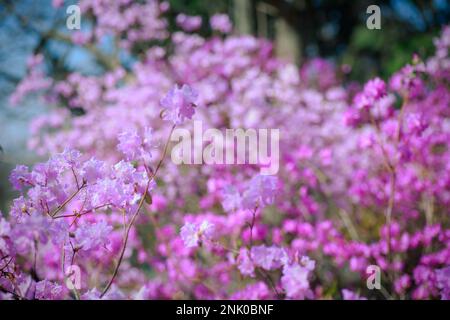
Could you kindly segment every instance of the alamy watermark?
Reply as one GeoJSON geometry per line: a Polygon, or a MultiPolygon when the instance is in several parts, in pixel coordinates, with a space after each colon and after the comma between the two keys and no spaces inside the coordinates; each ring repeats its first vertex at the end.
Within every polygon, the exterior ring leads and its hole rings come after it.
{"type": "Polygon", "coordinates": [[[371,15],[366,19],[366,25],[368,29],[372,30],[377,29],[381,29],[381,10],[379,6],[377,5],[371,5],[367,7],[366,13],[371,15]]]}
{"type": "Polygon", "coordinates": [[[203,125],[201,121],[194,121],[193,136],[188,129],[180,128],[176,128],[172,134],[171,141],[178,143],[173,147],[171,154],[172,162],[178,165],[183,164],[232,165],[241,165],[246,164],[259,165],[261,175],[273,175],[277,173],[279,169],[279,144],[280,134],[279,129],[226,129],[224,132],[218,129],[212,128],[203,131],[203,125]]]}
{"type": "Polygon", "coordinates": [[[375,289],[380,290],[381,288],[381,269],[379,266],[375,265],[369,265],[366,269],[366,275],[368,275],[368,277],[366,281],[367,287],[370,291],[375,289]]]}
{"type": "Polygon", "coordinates": [[[81,10],[79,6],[77,5],[71,5],[67,7],[66,12],[68,16],[66,20],[66,25],[67,29],[72,30],[80,30],[81,28],[81,10]]]}
{"type": "Polygon", "coordinates": [[[73,289],[80,290],[81,288],[81,270],[79,266],[77,265],[71,265],[66,267],[65,272],[65,281],[66,287],[70,290],[75,290],[73,289]]]}

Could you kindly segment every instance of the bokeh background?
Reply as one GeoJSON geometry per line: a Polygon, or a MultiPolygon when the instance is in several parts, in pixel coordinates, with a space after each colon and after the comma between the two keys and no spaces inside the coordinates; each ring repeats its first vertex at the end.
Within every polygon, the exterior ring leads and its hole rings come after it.
{"type": "MultiPolygon", "coordinates": [[[[326,58],[346,69],[346,81],[364,81],[375,75],[386,78],[410,60],[414,52],[426,57],[433,49],[432,39],[438,34],[442,26],[450,22],[450,5],[448,0],[393,0],[389,1],[309,0],[170,0],[169,29],[175,29],[175,17],[181,12],[191,15],[200,15],[206,20],[216,12],[227,13],[233,21],[235,33],[255,35],[273,40],[277,55],[300,65],[309,59],[316,57],[326,58]],[[381,7],[381,30],[370,30],[366,28],[367,8],[371,3],[381,7]]],[[[57,10],[52,9],[51,0],[1,0],[0,5],[0,209],[5,212],[14,194],[9,186],[8,177],[10,170],[18,163],[31,164],[39,160],[38,156],[27,148],[26,143],[29,134],[28,123],[34,117],[47,111],[42,101],[32,96],[13,108],[9,101],[9,97],[26,72],[26,59],[33,53],[40,52],[45,56],[47,72],[57,79],[73,71],[88,75],[102,73],[110,62],[107,58],[114,54],[125,68],[130,67],[141,52],[137,47],[129,54],[111,52],[112,45],[106,37],[100,53],[75,45],[56,35],[60,31],[65,32],[66,7],[78,1],[67,1],[57,10]]],[[[208,35],[212,32],[205,24],[200,34],[208,35]]],[[[85,23],[82,28],[90,28],[85,23]]]]}

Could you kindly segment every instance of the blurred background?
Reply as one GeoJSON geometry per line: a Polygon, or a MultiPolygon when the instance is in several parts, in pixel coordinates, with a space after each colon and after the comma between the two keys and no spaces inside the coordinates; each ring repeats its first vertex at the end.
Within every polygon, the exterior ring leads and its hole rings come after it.
{"type": "MultiPolygon", "coordinates": [[[[280,57],[300,65],[309,59],[316,57],[325,58],[339,65],[348,66],[348,80],[362,82],[375,75],[386,78],[410,60],[414,52],[426,57],[433,49],[433,37],[437,35],[443,25],[450,22],[450,6],[448,0],[393,0],[389,1],[311,0],[169,0],[171,8],[168,13],[169,31],[178,30],[174,21],[178,14],[199,15],[206,21],[216,12],[228,13],[234,24],[234,34],[250,34],[273,41],[276,54],[280,57]],[[367,6],[377,4],[381,9],[381,30],[369,30],[366,26],[367,6]]],[[[104,72],[108,61],[102,61],[96,53],[57,37],[55,32],[65,27],[66,7],[78,1],[65,1],[59,9],[52,8],[52,0],[0,0],[0,210],[7,211],[9,201],[14,195],[9,187],[8,176],[11,169],[18,163],[31,164],[39,159],[35,154],[27,149],[28,123],[35,116],[46,112],[46,106],[36,97],[29,97],[18,106],[12,107],[9,102],[9,96],[25,74],[27,57],[40,51],[46,59],[46,71],[57,79],[70,72],[77,71],[83,74],[99,74],[104,72]]],[[[133,64],[133,55],[139,55],[139,48],[134,48],[131,53],[120,56],[120,62],[125,66],[133,64]]],[[[103,53],[111,49],[111,45],[106,38],[100,49],[103,53]]],[[[203,24],[200,34],[207,36],[212,33],[207,24],[203,24]]]]}

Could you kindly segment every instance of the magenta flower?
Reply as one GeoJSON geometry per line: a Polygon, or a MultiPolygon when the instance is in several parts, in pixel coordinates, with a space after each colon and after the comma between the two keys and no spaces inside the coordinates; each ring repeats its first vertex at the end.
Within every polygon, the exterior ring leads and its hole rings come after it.
{"type": "Polygon", "coordinates": [[[46,280],[43,280],[36,283],[36,285],[35,298],[41,300],[57,300],[62,298],[63,296],[63,287],[57,283],[46,280]]]}
{"type": "Polygon", "coordinates": [[[220,32],[225,34],[230,32],[232,29],[232,24],[230,18],[225,14],[217,14],[213,16],[212,16],[210,20],[211,27],[212,29],[220,32]]]}
{"type": "Polygon", "coordinates": [[[181,228],[180,235],[186,247],[190,248],[199,246],[206,240],[211,240],[215,227],[214,225],[205,220],[205,221],[196,224],[192,223],[187,223],[181,228]]]}
{"type": "Polygon", "coordinates": [[[177,15],[176,20],[177,25],[181,27],[184,31],[191,32],[196,30],[200,28],[202,23],[202,19],[201,16],[189,16],[184,14],[181,14],[177,15]]]}
{"type": "Polygon", "coordinates": [[[263,245],[258,246],[251,247],[251,253],[252,261],[258,266],[266,270],[274,269],[279,267],[287,262],[287,256],[286,252],[282,249],[274,246],[272,247],[267,247],[263,245]]]}
{"type": "Polygon", "coordinates": [[[122,152],[126,156],[127,160],[131,160],[136,159],[139,154],[140,154],[140,150],[142,145],[142,141],[136,130],[128,130],[124,131],[118,135],[119,144],[117,146],[118,150],[122,152]]]}
{"type": "Polygon", "coordinates": [[[381,98],[386,95],[386,83],[382,80],[379,78],[375,78],[367,82],[364,88],[364,94],[368,97],[377,100],[381,98]]]}
{"type": "Polygon", "coordinates": [[[108,225],[105,221],[101,221],[96,223],[83,225],[78,228],[75,233],[75,238],[76,244],[81,250],[85,251],[96,250],[100,248],[105,248],[109,241],[108,237],[112,231],[112,227],[108,225]]]}
{"type": "Polygon", "coordinates": [[[16,221],[21,221],[25,216],[29,216],[36,211],[31,202],[27,199],[22,196],[20,196],[20,197],[13,200],[13,203],[11,207],[10,215],[16,219],[16,221]]]}
{"type": "Polygon", "coordinates": [[[183,85],[180,89],[176,84],[168,93],[165,97],[161,99],[160,103],[163,108],[165,108],[163,111],[163,117],[164,119],[172,122],[177,125],[183,123],[185,119],[191,119],[195,112],[195,103],[198,96],[197,92],[193,90],[189,85],[183,85]]]}
{"type": "MultiPolygon", "coordinates": [[[[355,117],[363,117],[366,115],[357,114],[360,112],[371,110],[375,105],[378,102],[387,95],[386,84],[384,81],[379,78],[375,78],[367,82],[364,87],[363,91],[356,94],[353,100],[353,105],[357,113],[352,116],[355,117]]],[[[352,121],[349,117],[351,113],[347,112],[347,121],[350,125],[352,121]]],[[[357,122],[356,120],[352,122],[357,122]]]]}
{"type": "MultiPolygon", "coordinates": [[[[202,26],[202,17],[179,14],[175,21],[183,31],[170,30],[169,1],[78,1],[89,28],[88,33],[72,32],[68,40],[92,50],[109,37],[111,58],[97,60],[56,75],[53,61],[40,52],[28,59],[26,74],[10,97],[15,104],[30,94],[35,94],[29,102],[40,100],[48,107],[30,123],[28,145],[40,158],[50,154],[49,160],[28,167],[19,165],[10,174],[11,185],[18,191],[15,199],[4,198],[10,209],[0,217],[0,299],[73,299],[77,295],[82,299],[306,299],[364,299],[379,299],[380,293],[366,289],[367,265],[376,264],[389,279],[384,288],[395,299],[449,299],[450,231],[448,221],[450,202],[450,89],[450,25],[435,42],[436,52],[430,57],[413,56],[412,62],[385,79],[375,77],[366,83],[350,82],[332,62],[319,57],[298,65],[279,59],[272,41],[250,35],[234,35],[229,16],[219,14],[210,18],[211,34],[193,32],[202,26]],[[279,144],[280,170],[276,177],[255,175],[258,165],[175,165],[168,155],[182,144],[159,145],[158,159],[151,158],[155,140],[165,142],[171,127],[195,118],[202,120],[204,135],[194,128],[191,137],[203,139],[203,150],[220,157],[220,136],[206,137],[210,133],[227,133],[227,129],[257,129],[257,139],[248,131],[247,147],[258,141],[258,163],[270,159],[274,145],[264,146],[263,128],[279,129],[282,139],[279,144]],[[82,269],[82,286],[75,293],[65,287],[62,267],[77,265],[82,269]],[[319,258],[320,273],[313,279],[316,262],[307,256],[319,258]],[[338,284],[337,290],[328,290],[330,278],[338,284]],[[103,67],[90,70],[95,63],[103,67]],[[191,248],[203,247],[200,253],[191,248]]],[[[191,145],[192,157],[199,161],[202,152],[191,145]]],[[[4,160],[13,159],[5,147],[4,160]]],[[[239,150],[228,144],[223,151],[239,150]]]]}
{"type": "Polygon", "coordinates": [[[12,185],[16,190],[20,190],[26,186],[28,186],[32,185],[31,176],[28,167],[23,165],[17,165],[13,171],[11,172],[9,180],[12,185]]]}
{"type": "Polygon", "coordinates": [[[141,136],[136,130],[132,129],[126,130],[121,132],[118,136],[119,144],[117,145],[117,149],[124,154],[127,160],[138,160],[142,159],[146,162],[150,162],[152,155],[151,150],[154,146],[153,136],[153,132],[151,128],[145,127],[144,130],[144,134],[141,136]]]}
{"type": "Polygon", "coordinates": [[[261,175],[257,175],[251,179],[251,180],[248,184],[248,188],[244,193],[242,198],[242,202],[243,208],[253,210],[257,205],[261,208],[273,204],[276,194],[278,187],[278,180],[275,176],[261,175]]]}
{"type": "Polygon", "coordinates": [[[450,300],[450,266],[446,267],[438,270],[436,270],[436,278],[437,286],[440,290],[442,300],[450,300]]]}
{"type": "Polygon", "coordinates": [[[224,190],[222,194],[222,205],[225,211],[228,212],[233,212],[241,208],[241,204],[242,200],[240,195],[236,188],[232,186],[227,186],[224,190]]]}
{"type": "Polygon", "coordinates": [[[107,170],[104,162],[98,160],[94,158],[91,158],[91,159],[85,162],[80,170],[80,176],[88,183],[93,183],[99,179],[105,176],[107,170]]]}
{"type": "Polygon", "coordinates": [[[310,271],[307,268],[303,267],[298,264],[293,264],[284,266],[283,270],[283,274],[281,278],[281,286],[285,291],[287,298],[303,299],[311,294],[310,291],[308,276],[310,271]]]}
{"type": "Polygon", "coordinates": [[[362,297],[357,293],[347,289],[342,289],[342,296],[343,300],[367,300],[367,298],[363,297],[362,297]]]}
{"type": "Polygon", "coordinates": [[[250,257],[248,250],[244,248],[242,248],[239,253],[238,259],[237,260],[238,264],[238,268],[240,271],[242,275],[252,276],[253,278],[254,274],[255,267],[250,257]]]}

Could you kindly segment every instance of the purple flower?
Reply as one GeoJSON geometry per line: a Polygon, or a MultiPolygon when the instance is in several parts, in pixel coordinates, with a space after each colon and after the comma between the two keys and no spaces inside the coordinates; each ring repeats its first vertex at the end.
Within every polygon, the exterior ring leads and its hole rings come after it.
{"type": "Polygon", "coordinates": [[[113,169],[114,175],[114,177],[125,183],[130,183],[133,181],[133,177],[136,171],[136,170],[132,164],[128,162],[122,160],[114,165],[113,169]]]}
{"type": "Polygon", "coordinates": [[[255,267],[251,259],[250,258],[248,250],[244,248],[242,248],[239,253],[238,260],[238,268],[240,271],[242,275],[252,276],[253,278],[254,274],[254,271],[255,267]]]}
{"type": "Polygon", "coordinates": [[[69,225],[66,221],[62,219],[58,219],[51,224],[49,230],[52,242],[56,245],[60,246],[61,245],[69,238],[69,225]]]}
{"type": "Polygon", "coordinates": [[[196,30],[199,29],[202,23],[202,19],[201,16],[189,16],[184,14],[180,14],[176,17],[176,21],[177,25],[181,27],[184,31],[191,32],[196,30]]]}
{"type": "Polygon", "coordinates": [[[89,183],[93,183],[97,180],[101,178],[103,178],[106,173],[106,168],[105,163],[94,158],[91,158],[91,159],[85,162],[82,166],[79,172],[81,177],[87,182],[89,183]]]}
{"type": "Polygon", "coordinates": [[[252,210],[257,206],[261,208],[271,204],[273,204],[278,186],[278,180],[275,176],[261,175],[257,175],[249,182],[247,190],[244,192],[242,202],[244,208],[252,210]]]}
{"type": "Polygon", "coordinates": [[[124,154],[127,161],[142,159],[146,162],[150,161],[151,157],[152,157],[151,150],[153,146],[153,132],[151,128],[145,127],[143,136],[139,135],[137,131],[133,129],[126,130],[122,132],[118,135],[119,144],[117,145],[117,149],[124,154]]]}
{"type": "Polygon", "coordinates": [[[363,93],[358,93],[354,98],[354,99],[353,103],[357,111],[358,110],[365,110],[371,108],[373,104],[373,100],[371,99],[363,93]]]}
{"type": "MultiPolygon", "coordinates": [[[[7,220],[2,217],[2,213],[0,211],[0,252],[4,255],[8,255],[10,250],[9,242],[8,238],[11,230],[11,226],[8,222],[7,220]]],[[[4,264],[0,263],[0,268],[4,266],[4,264]]]]}
{"type": "Polygon", "coordinates": [[[165,97],[161,99],[160,104],[165,109],[163,113],[163,118],[174,123],[175,124],[179,124],[183,123],[185,119],[191,119],[195,112],[195,102],[198,96],[197,92],[193,90],[189,85],[183,85],[180,89],[176,84],[168,93],[165,97]]]}
{"type": "MultiPolygon", "coordinates": [[[[364,87],[364,90],[355,95],[353,102],[353,105],[356,110],[361,111],[368,110],[372,108],[376,102],[378,102],[381,98],[385,97],[387,93],[386,88],[386,83],[378,77],[367,82],[364,87]]],[[[346,120],[350,123],[349,119],[346,120]]],[[[348,118],[349,113],[346,117],[348,118]]]]}
{"type": "Polygon", "coordinates": [[[228,212],[234,212],[238,210],[241,206],[241,202],[242,200],[240,195],[236,188],[232,186],[227,186],[224,190],[222,194],[223,202],[222,200],[222,205],[225,211],[228,212]]]}
{"type": "Polygon", "coordinates": [[[396,280],[394,284],[394,286],[396,293],[400,294],[404,293],[406,289],[408,289],[411,285],[411,281],[410,276],[405,274],[397,279],[396,280]]]}
{"type": "Polygon", "coordinates": [[[22,221],[23,217],[27,215],[28,216],[29,216],[36,211],[35,210],[32,206],[30,201],[22,196],[20,196],[20,197],[13,200],[13,204],[12,204],[10,212],[11,216],[15,218],[18,222],[22,221]]]}
{"type": "Polygon", "coordinates": [[[31,174],[30,174],[27,166],[23,165],[17,165],[13,171],[11,172],[9,180],[13,187],[17,190],[21,190],[24,186],[28,185],[28,186],[32,184],[31,179],[31,174]]]}
{"type": "Polygon", "coordinates": [[[76,168],[80,165],[81,157],[81,153],[77,150],[67,148],[61,153],[56,155],[51,159],[50,160],[48,164],[50,165],[54,165],[55,166],[61,170],[63,170],[71,168],[76,168]]]}
{"type": "Polygon", "coordinates": [[[54,282],[48,281],[49,280],[44,280],[36,283],[36,285],[35,298],[39,300],[56,300],[61,299],[63,294],[63,290],[62,286],[54,282]]]}
{"type": "Polygon", "coordinates": [[[251,284],[247,285],[244,289],[236,292],[230,297],[233,300],[262,300],[269,299],[270,297],[270,290],[264,282],[260,281],[253,284],[251,284]]]}
{"type": "Polygon", "coordinates": [[[315,261],[311,259],[307,256],[302,256],[300,259],[300,265],[307,269],[309,271],[313,271],[315,268],[315,261]]]}
{"type": "Polygon", "coordinates": [[[121,300],[125,299],[125,296],[121,290],[114,284],[113,284],[108,292],[101,298],[100,299],[101,293],[97,288],[94,288],[88,291],[81,296],[82,301],[83,300],[121,300]]]}
{"type": "Polygon", "coordinates": [[[212,16],[210,20],[211,28],[222,33],[229,33],[232,29],[232,25],[231,21],[228,16],[229,15],[223,14],[216,14],[212,16]]]}
{"type": "Polygon", "coordinates": [[[302,299],[310,295],[309,283],[308,279],[310,270],[297,264],[293,264],[291,265],[285,265],[283,269],[283,274],[281,278],[281,282],[282,288],[285,290],[287,298],[302,299]]]}
{"type": "Polygon", "coordinates": [[[359,294],[347,289],[343,289],[342,292],[342,296],[343,300],[367,300],[367,298],[363,297],[362,298],[359,294]]]}
{"type": "Polygon", "coordinates": [[[215,229],[214,225],[205,220],[198,224],[191,223],[187,223],[181,228],[180,235],[186,247],[190,248],[192,247],[196,247],[201,244],[205,240],[210,240],[215,229]]]}
{"type": "Polygon", "coordinates": [[[100,298],[101,292],[96,288],[94,288],[84,293],[81,297],[82,300],[100,300],[100,298]]]}
{"type": "Polygon", "coordinates": [[[256,265],[266,270],[270,270],[275,269],[280,267],[288,262],[288,256],[286,251],[282,248],[274,246],[268,247],[264,245],[258,245],[260,246],[255,246],[251,248],[250,254],[252,262],[256,265]]]}
{"type": "Polygon", "coordinates": [[[1,211],[0,212],[0,237],[8,235],[11,229],[11,227],[7,220],[3,218],[1,211]]]}
{"type": "Polygon", "coordinates": [[[85,224],[80,226],[75,232],[75,239],[77,247],[84,251],[96,250],[101,247],[105,247],[109,242],[108,236],[111,232],[113,228],[104,221],[101,221],[96,223],[90,224],[85,224]]]}
{"type": "Polygon", "coordinates": [[[440,290],[441,294],[441,299],[444,300],[450,300],[450,266],[440,269],[436,270],[436,278],[437,286],[440,290]]]}
{"type": "Polygon", "coordinates": [[[365,86],[364,89],[364,94],[368,97],[377,100],[385,96],[386,94],[386,83],[382,80],[379,78],[375,78],[373,79],[368,81],[365,86]]]}
{"type": "Polygon", "coordinates": [[[137,158],[140,153],[142,142],[141,138],[138,134],[136,130],[126,130],[118,135],[119,144],[117,145],[117,149],[121,152],[126,156],[127,160],[133,160],[137,158]]]}

